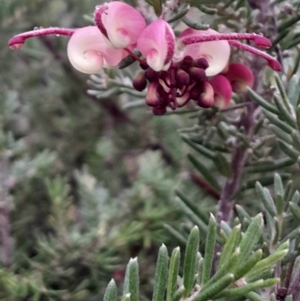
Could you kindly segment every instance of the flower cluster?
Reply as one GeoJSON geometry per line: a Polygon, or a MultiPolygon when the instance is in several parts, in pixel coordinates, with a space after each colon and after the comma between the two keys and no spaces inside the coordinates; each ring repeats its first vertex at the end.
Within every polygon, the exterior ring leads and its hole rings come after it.
{"type": "Polygon", "coordinates": [[[226,108],[231,100],[232,92],[243,92],[246,86],[253,86],[253,76],[251,70],[243,64],[229,63],[231,46],[253,53],[265,59],[270,67],[277,71],[281,70],[281,66],[275,59],[264,52],[249,45],[238,42],[237,40],[251,40],[258,48],[267,48],[272,45],[266,37],[249,33],[236,33],[222,34],[210,29],[205,31],[189,28],[185,30],[177,37],[169,24],[162,17],[147,25],[140,12],[123,2],[115,1],[95,7],[94,16],[95,26],[89,26],[77,29],[51,28],[34,30],[17,35],[9,40],[9,46],[13,49],[19,49],[24,43],[27,38],[51,34],[71,36],[67,49],[69,60],[74,67],[81,72],[90,74],[95,73],[103,68],[116,66],[129,55],[135,58],[140,64],[142,70],[133,81],[133,87],[140,92],[147,88],[146,103],[153,108],[153,114],[160,115],[165,114],[167,107],[174,109],[181,107],[191,100],[203,107],[217,106],[221,108],[226,108]],[[141,57],[137,56],[133,51],[136,47],[140,51],[141,57]]]}

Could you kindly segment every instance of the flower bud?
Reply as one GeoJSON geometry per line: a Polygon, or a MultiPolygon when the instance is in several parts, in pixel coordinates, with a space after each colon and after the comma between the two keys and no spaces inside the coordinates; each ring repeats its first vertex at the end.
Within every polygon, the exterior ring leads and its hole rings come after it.
{"type": "Polygon", "coordinates": [[[191,99],[189,91],[186,91],[183,95],[176,98],[176,101],[179,107],[181,107],[187,104],[191,99]]]}
{"type": "Polygon", "coordinates": [[[152,110],[153,114],[158,116],[163,115],[167,112],[166,107],[164,106],[156,106],[152,108],[152,110]]]}
{"type": "Polygon", "coordinates": [[[194,67],[201,68],[205,70],[206,69],[209,67],[208,61],[204,58],[198,58],[200,59],[196,59],[193,64],[194,67]]]}
{"type": "Polygon", "coordinates": [[[155,81],[157,81],[160,75],[160,72],[154,71],[153,69],[149,68],[148,68],[146,72],[146,77],[150,82],[155,81]]]}
{"type": "Polygon", "coordinates": [[[152,106],[156,106],[160,103],[159,102],[160,97],[157,91],[158,83],[156,82],[152,82],[148,87],[148,88],[146,96],[146,101],[147,105],[152,106]]]}
{"type": "Polygon", "coordinates": [[[190,94],[190,98],[194,100],[198,100],[198,98],[201,92],[202,94],[203,90],[203,84],[200,85],[196,84],[191,88],[191,89],[189,93],[190,94]]]}
{"type": "Polygon", "coordinates": [[[199,95],[197,103],[200,107],[207,108],[208,108],[214,105],[214,90],[212,86],[209,82],[206,81],[204,84],[204,91],[199,95]]]}
{"type": "Polygon", "coordinates": [[[191,78],[197,83],[199,83],[205,81],[206,78],[205,71],[202,69],[194,67],[191,67],[188,72],[191,78]]]}
{"type": "Polygon", "coordinates": [[[191,56],[187,56],[183,58],[182,61],[179,62],[178,65],[179,68],[185,70],[185,71],[189,70],[189,68],[193,66],[194,61],[192,57],[191,56]]]}
{"type": "Polygon", "coordinates": [[[230,103],[232,95],[232,88],[229,81],[228,80],[225,76],[221,75],[217,75],[210,80],[210,84],[212,87],[214,91],[214,96],[215,106],[216,106],[221,109],[224,109],[228,107],[230,103]]]}
{"type": "Polygon", "coordinates": [[[145,77],[145,72],[141,72],[134,78],[133,83],[133,87],[138,91],[142,91],[146,88],[147,84],[146,75],[145,77]]]}
{"type": "Polygon", "coordinates": [[[177,85],[179,89],[180,88],[189,84],[190,78],[189,74],[186,72],[180,69],[178,71],[177,69],[176,76],[176,87],[177,85]]]}
{"type": "Polygon", "coordinates": [[[246,66],[244,64],[236,63],[233,63],[229,64],[228,68],[225,74],[224,75],[229,81],[232,87],[232,90],[237,93],[241,93],[246,92],[248,85],[250,88],[253,86],[254,80],[253,74],[251,70],[246,66]]]}

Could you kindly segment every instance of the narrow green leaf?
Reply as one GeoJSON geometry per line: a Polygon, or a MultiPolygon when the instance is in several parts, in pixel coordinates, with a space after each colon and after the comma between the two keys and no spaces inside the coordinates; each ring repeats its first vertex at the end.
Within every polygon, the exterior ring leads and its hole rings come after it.
{"type": "Polygon", "coordinates": [[[203,213],[203,208],[201,211],[199,208],[196,203],[187,198],[187,196],[183,194],[183,193],[176,189],[175,192],[175,193],[182,201],[186,205],[206,224],[208,224],[208,219],[209,221],[208,215],[203,213]]]}
{"type": "Polygon", "coordinates": [[[203,257],[201,257],[198,264],[198,279],[197,283],[202,283],[203,266],[204,261],[203,257]]]}
{"type": "Polygon", "coordinates": [[[205,253],[203,267],[202,281],[202,285],[203,285],[208,281],[210,277],[213,259],[216,239],[217,224],[215,219],[213,215],[211,214],[208,227],[208,231],[206,240],[205,253]]]}
{"type": "Polygon", "coordinates": [[[270,124],[270,127],[273,132],[276,136],[276,137],[289,144],[293,144],[293,140],[291,136],[289,135],[284,131],[280,129],[280,128],[273,124],[270,124]]]}
{"type": "Polygon", "coordinates": [[[199,230],[197,226],[195,226],[191,231],[191,232],[188,239],[185,256],[183,274],[183,283],[185,288],[184,297],[190,296],[189,295],[191,291],[194,286],[195,275],[196,273],[196,268],[197,254],[199,246],[199,230]]]}
{"type": "Polygon", "coordinates": [[[226,240],[227,240],[227,236],[229,236],[232,231],[231,227],[228,225],[228,223],[222,220],[220,223],[220,227],[222,231],[223,229],[223,233],[224,232],[226,236],[226,240]]]}
{"type": "Polygon", "coordinates": [[[275,205],[273,200],[268,190],[263,188],[261,184],[258,182],[256,182],[256,191],[259,198],[263,203],[265,208],[269,213],[272,217],[275,217],[277,214],[275,205]]]}
{"type": "Polygon", "coordinates": [[[290,30],[290,27],[296,23],[300,20],[300,15],[296,14],[297,15],[293,16],[287,20],[283,21],[278,27],[278,31],[280,32],[286,29],[290,30]]]}
{"type": "Polygon", "coordinates": [[[226,177],[231,177],[232,171],[231,167],[229,163],[225,157],[220,152],[216,152],[215,155],[214,162],[217,168],[220,173],[221,174],[226,177]]]}
{"type": "Polygon", "coordinates": [[[289,180],[286,185],[285,187],[284,194],[284,200],[287,202],[291,200],[289,199],[291,199],[294,192],[293,189],[293,184],[292,180],[289,180]]]}
{"type": "Polygon", "coordinates": [[[300,221],[300,210],[299,206],[292,202],[289,202],[289,207],[291,211],[294,216],[298,221],[299,223],[300,221]]]}
{"type": "Polygon", "coordinates": [[[220,191],[220,187],[217,181],[212,175],[211,171],[206,168],[204,164],[203,164],[192,155],[191,154],[187,154],[189,155],[187,156],[190,161],[195,167],[203,176],[207,181],[209,183],[217,190],[220,191]]]}
{"type": "Polygon", "coordinates": [[[184,136],[181,137],[181,138],[184,142],[190,146],[196,151],[200,154],[208,158],[213,160],[215,157],[215,153],[209,150],[205,147],[201,145],[197,145],[191,141],[191,140],[184,136]]]}
{"type": "Polygon", "coordinates": [[[255,173],[268,172],[275,171],[279,169],[287,167],[292,165],[296,162],[295,161],[289,158],[285,158],[272,162],[268,161],[268,163],[264,164],[264,162],[261,162],[261,164],[256,166],[250,166],[246,168],[246,171],[250,173],[255,173]]]}
{"type": "MultiPolygon", "coordinates": [[[[300,80],[299,76],[296,75],[298,74],[294,74],[292,70],[291,74],[293,74],[290,78],[287,84],[287,91],[288,97],[293,108],[296,111],[298,100],[300,93],[300,80]]],[[[300,60],[300,56],[298,55],[295,60],[295,65],[296,69],[298,64],[299,67],[300,60]]]]}
{"type": "Polygon", "coordinates": [[[269,268],[271,269],[266,269],[254,275],[250,276],[246,275],[245,278],[245,279],[248,283],[256,281],[262,279],[268,279],[274,276],[274,269],[273,269],[269,268]]]}
{"type": "Polygon", "coordinates": [[[300,136],[298,131],[294,130],[293,130],[291,135],[292,139],[292,143],[295,148],[299,151],[300,149],[300,136]]]}
{"type": "Polygon", "coordinates": [[[252,99],[257,102],[257,103],[268,111],[278,115],[279,113],[275,106],[271,104],[266,100],[264,99],[254,91],[250,88],[248,86],[248,92],[252,99]]]}
{"type": "Polygon", "coordinates": [[[182,19],[182,22],[186,24],[188,27],[198,30],[206,30],[210,28],[209,24],[197,23],[191,20],[186,16],[185,15],[182,19]]]}
{"type": "Polygon", "coordinates": [[[274,178],[274,189],[276,200],[276,209],[278,213],[279,216],[281,216],[283,212],[283,207],[284,190],[281,178],[279,174],[275,173],[274,178]]]}
{"type": "Polygon", "coordinates": [[[235,272],[235,280],[237,280],[239,279],[248,273],[261,259],[262,255],[262,250],[260,249],[255,252],[248,258],[244,261],[240,263],[235,272]]]}
{"type": "Polygon", "coordinates": [[[250,292],[246,294],[246,296],[249,300],[254,301],[269,301],[263,298],[255,292],[250,292]]]}
{"type": "Polygon", "coordinates": [[[165,224],[163,225],[166,230],[179,242],[184,245],[186,245],[187,241],[187,239],[178,231],[171,226],[167,224],[165,224]]]}
{"type": "Polygon", "coordinates": [[[277,44],[287,36],[289,32],[289,30],[285,30],[281,32],[277,35],[277,36],[272,42],[273,47],[277,44]]]}
{"type": "Polygon", "coordinates": [[[181,286],[175,293],[173,298],[172,301],[178,301],[183,297],[184,291],[185,291],[183,286],[181,286]]]}
{"type": "Polygon", "coordinates": [[[168,277],[167,294],[167,301],[172,301],[175,295],[177,286],[177,279],[179,271],[180,259],[180,248],[178,247],[173,250],[170,261],[168,277]]]}
{"type": "Polygon", "coordinates": [[[117,299],[117,287],[115,282],[113,278],[108,284],[104,295],[104,301],[116,301],[117,299]]]}
{"type": "MultiPolygon", "coordinates": [[[[265,175],[260,177],[259,177],[255,179],[246,181],[243,186],[243,189],[250,189],[255,187],[255,183],[258,181],[259,182],[264,186],[272,185],[274,183],[274,179],[273,175],[269,176],[265,175]]],[[[280,175],[283,181],[284,181],[290,178],[290,174],[285,173],[281,173],[280,175]]]]}
{"type": "Polygon", "coordinates": [[[298,130],[300,130],[300,106],[299,104],[296,110],[296,114],[297,124],[298,130]]]}
{"type": "Polygon", "coordinates": [[[260,238],[262,234],[263,224],[263,218],[261,213],[259,214],[253,218],[242,239],[240,245],[241,250],[240,263],[244,262],[252,251],[255,245],[258,241],[260,238]]]}
{"type": "Polygon", "coordinates": [[[220,269],[225,262],[227,262],[230,257],[236,248],[240,240],[241,236],[241,225],[239,224],[232,229],[232,231],[225,244],[218,263],[218,268],[220,269]]]}
{"type": "Polygon", "coordinates": [[[282,103],[285,107],[288,112],[291,113],[292,113],[291,109],[290,102],[285,91],[285,89],[281,80],[281,79],[277,73],[274,73],[274,76],[276,83],[277,86],[282,99],[282,103]]]}
{"type": "Polygon", "coordinates": [[[198,295],[194,298],[194,301],[205,301],[211,299],[221,291],[222,291],[227,287],[230,285],[234,278],[234,275],[232,274],[228,274],[223,277],[211,285],[206,289],[205,290],[201,290],[198,295]]]}
{"type": "Polygon", "coordinates": [[[181,199],[177,197],[176,199],[179,204],[181,208],[187,216],[191,221],[192,222],[198,226],[201,232],[206,234],[207,232],[207,226],[192,210],[188,207],[185,204],[181,199]]]}
{"type": "Polygon", "coordinates": [[[295,238],[299,237],[300,233],[300,228],[296,228],[283,238],[282,241],[286,241],[295,239],[295,238]]]}
{"type": "Polygon", "coordinates": [[[275,125],[279,128],[285,132],[289,134],[291,134],[293,128],[288,125],[284,122],[279,119],[278,116],[275,115],[264,109],[262,109],[263,112],[266,117],[271,123],[275,125]]]}
{"type": "Polygon", "coordinates": [[[168,270],[168,265],[169,259],[168,252],[166,247],[163,243],[161,247],[160,247],[157,261],[156,265],[155,280],[152,301],[162,301],[164,300],[165,292],[167,286],[168,270]]]}
{"type": "Polygon", "coordinates": [[[161,17],[160,16],[162,13],[162,1],[160,0],[152,0],[154,10],[157,17],[161,17]]]}
{"type": "Polygon", "coordinates": [[[249,277],[253,276],[258,273],[266,269],[268,269],[270,268],[285,256],[288,252],[288,250],[283,250],[281,251],[274,252],[274,253],[267,257],[262,260],[256,264],[253,268],[247,275],[249,277]]]}
{"type": "Polygon", "coordinates": [[[289,249],[289,245],[290,245],[289,241],[283,243],[279,246],[278,246],[275,252],[283,251],[284,250],[288,250],[289,249]]]}
{"type": "Polygon", "coordinates": [[[235,205],[236,210],[240,221],[241,223],[245,220],[249,220],[250,222],[251,218],[250,215],[247,213],[243,207],[237,204],[238,205],[235,205]]]}
{"type": "Polygon", "coordinates": [[[130,301],[138,301],[139,299],[139,269],[138,265],[137,258],[133,258],[135,259],[130,259],[130,260],[126,268],[126,271],[124,281],[123,295],[130,293],[130,301]]]}
{"type": "Polygon", "coordinates": [[[177,13],[171,16],[167,21],[169,23],[171,23],[180,19],[184,16],[186,15],[190,8],[185,5],[181,6],[177,13]]]}
{"type": "Polygon", "coordinates": [[[203,145],[203,146],[212,151],[216,151],[221,152],[228,153],[230,152],[228,148],[226,146],[217,144],[213,142],[207,140],[200,136],[192,136],[190,137],[189,137],[191,141],[197,144],[203,145]]]}
{"type": "Polygon", "coordinates": [[[220,279],[224,276],[229,273],[234,273],[235,270],[238,264],[240,254],[240,250],[241,249],[237,248],[234,253],[233,253],[228,257],[226,262],[221,266],[214,275],[202,288],[202,289],[206,289],[207,288],[214,283],[220,279]]]}
{"type": "Polygon", "coordinates": [[[281,116],[290,126],[295,127],[296,127],[296,123],[292,115],[291,110],[291,108],[289,111],[281,99],[275,93],[274,97],[274,101],[278,109],[281,116]]]}
{"type": "Polygon", "coordinates": [[[300,152],[299,152],[296,150],[291,146],[280,140],[277,140],[277,142],[281,150],[288,156],[292,159],[296,161],[297,161],[298,157],[300,156],[300,152]]]}
{"type": "Polygon", "coordinates": [[[209,7],[205,5],[201,5],[200,4],[199,9],[206,14],[211,15],[213,15],[217,13],[217,9],[209,7]]]}
{"type": "Polygon", "coordinates": [[[300,198],[299,191],[295,191],[291,199],[291,203],[296,204],[298,204],[300,198]]]}
{"type": "Polygon", "coordinates": [[[267,287],[272,286],[279,282],[280,279],[278,278],[272,278],[274,279],[263,280],[259,280],[255,282],[246,284],[243,286],[236,288],[226,289],[221,293],[216,296],[217,298],[224,297],[232,297],[243,296],[248,293],[257,289],[267,287]]]}

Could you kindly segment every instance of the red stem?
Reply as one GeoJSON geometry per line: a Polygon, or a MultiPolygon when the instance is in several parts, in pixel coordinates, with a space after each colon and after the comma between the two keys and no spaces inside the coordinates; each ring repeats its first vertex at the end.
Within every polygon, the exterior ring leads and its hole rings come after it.
{"type": "Polygon", "coordinates": [[[144,65],[147,63],[139,57],[132,51],[128,48],[124,48],[124,50],[136,60],[142,64],[144,65]]]}
{"type": "Polygon", "coordinates": [[[69,36],[73,35],[76,30],[77,29],[61,28],[55,27],[52,27],[48,28],[43,28],[26,32],[17,35],[11,38],[8,42],[9,47],[12,49],[17,49],[21,48],[27,39],[34,37],[49,35],[62,35],[69,36]]]}

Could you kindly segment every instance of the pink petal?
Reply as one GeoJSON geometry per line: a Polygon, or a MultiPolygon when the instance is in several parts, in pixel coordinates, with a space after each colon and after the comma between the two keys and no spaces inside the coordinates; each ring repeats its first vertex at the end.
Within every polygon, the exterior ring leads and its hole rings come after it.
{"type": "Polygon", "coordinates": [[[251,88],[253,86],[254,80],[253,74],[251,70],[245,65],[240,63],[230,63],[226,72],[224,75],[229,81],[231,85],[234,92],[239,93],[246,92],[247,90],[247,86],[251,88]]]}
{"type": "MultiPolygon", "coordinates": [[[[212,76],[222,72],[227,65],[229,60],[230,54],[230,46],[228,42],[224,40],[214,41],[204,42],[192,44],[185,46],[184,52],[184,56],[190,56],[195,59],[201,58],[205,58],[208,62],[209,66],[205,71],[207,76],[212,76]]],[[[205,31],[201,30],[196,30],[189,28],[181,32],[179,39],[184,37],[200,35],[218,34],[219,33],[211,29],[205,31]]]]}
{"type": "Polygon", "coordinates": [[[214,91],[215,106],[216,106],[221,109],[224,109],[228,107],[230,103],[232,96],[232,89],[230,83],[226,77],[222,75],[216,75],[210,80],[210,84],[212,87],[214,91]]]}
{"type": "Polygon", "coordinates": [[[146,96],[146,102],[148,106],[155,106],[159,104],[159,98],[160,98],[157,92],[158,84],[157,82],[152,82],[148,87],[147,93],[146,96]]]}
{"type": "Polygon", "coordinates": [[[102,69],[103,65],[106,63],[111,66],[115,66],[128,54],[124,51],[119,49],[114,49],[108,46],[104,40],[103,37],[97,26],[88,26],[77,30],[71,37],[68,44],[67,50],[69,59],[74,68],[81,72],[89,74],[95,73],[102,69]]]}
{"type": "Polygon", "coordinates": [[[146,27],[146,23],[144,19],[140,13],[135,9],[128,4],[117,1],[112,2],[104,4],[107,8],[101,16],[102,21],[107,33],[107,37],[114,47],[119,48],[125,48],[132,44],[136,44],[138,38],[140,34],[146,27]]]}
{"type": "Polygon", "coordinates": [[[215,101],[214,96],[214,90],[212,86],[208,81],[204,82],[204,90],[199,96],[197,100],[199,101],[197,102],[199,106],[204,108],[208,108],[214,105],[215,101]]]}
{"type": "Polygon", "coordinates": [[[165,20],[159,19],[152,23],[143,31],[138,39],[137,43],[137,47],[146,58],[148,64],[153,70],[158,71],[163,70],[165,66],[170,62],[174,54],[175,46],[175,36],[173,31],[169,24],[165,20]]]}

